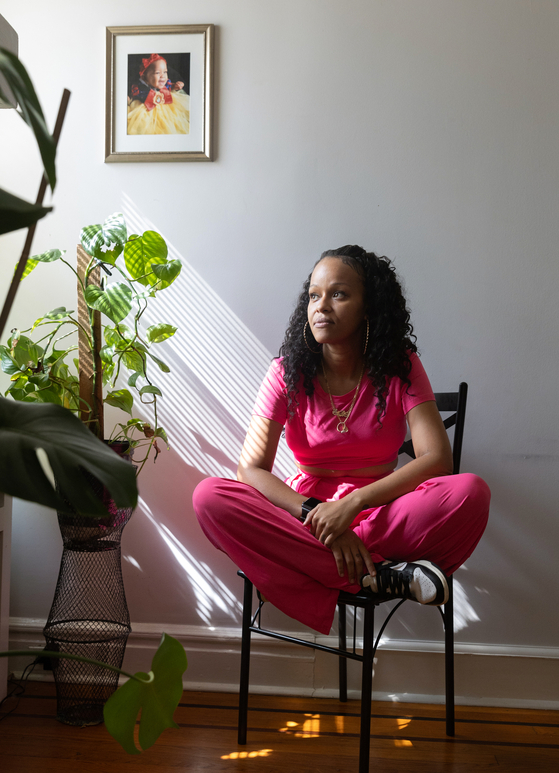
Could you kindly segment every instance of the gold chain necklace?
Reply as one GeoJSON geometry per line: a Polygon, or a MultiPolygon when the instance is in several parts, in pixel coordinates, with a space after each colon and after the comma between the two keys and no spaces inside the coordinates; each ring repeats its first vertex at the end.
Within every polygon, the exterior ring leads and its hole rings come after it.
{"type": "Polygon", "coordinates": [[[346,433],[349,431],[347,427],[347,422],[350,416],[356,401],[364,372],[365,365],[363,365],[357,386],[356,386],[352,401],[348,409],[346,410],[340,410],[335,407],[323,362],[322,363],[322,369],[331,405],[333,415],[340,420],[336,428],[339,433],[346,433]]]}

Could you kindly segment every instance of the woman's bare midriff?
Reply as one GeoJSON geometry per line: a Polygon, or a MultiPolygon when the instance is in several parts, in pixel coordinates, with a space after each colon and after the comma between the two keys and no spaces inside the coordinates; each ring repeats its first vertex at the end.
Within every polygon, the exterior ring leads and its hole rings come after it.
{"type": "Polygon", "coordinates": [[[319,477],[380,477],[393,471],[397,464],[397,459],[392,462],[384,465],[367,467],[350,470],[334,470],[308,466],[297,463],[298,469],[307,474],[319,477]]]}

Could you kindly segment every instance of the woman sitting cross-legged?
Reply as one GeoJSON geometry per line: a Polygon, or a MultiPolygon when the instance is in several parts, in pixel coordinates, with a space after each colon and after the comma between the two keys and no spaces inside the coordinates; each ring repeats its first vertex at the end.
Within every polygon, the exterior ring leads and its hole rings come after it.
{"type": "Polygon", "coordinates": [[[426,374],[419,359],[402,291],[389,260],[351,245],[323,253],[304,285],[277,359],[273,360],[259,392],[239,464],[237,481],[208,477],[197,486],[192,500],[201,526],[211,543],[231,557],[268,600],[291,617],[325,634],[330,631],[339,592],[366,590],[380,600],[405,597],[423,604],[441,605],[448,599],[448,577],[469,557],[484,532],[488,516],[490,493],[484,481],[471,473],[452,475],[452,451],[426,374]],[[271,473],[282,429],[299,471],[284,482],[271,473]],[[396,470],[398,453],[408,424],[416,458],[396,470]]]}

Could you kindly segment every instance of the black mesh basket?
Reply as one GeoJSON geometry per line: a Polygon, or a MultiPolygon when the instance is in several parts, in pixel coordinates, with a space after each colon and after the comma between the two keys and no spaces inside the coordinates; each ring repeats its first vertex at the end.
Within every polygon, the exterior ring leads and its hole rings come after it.
{"type": "MultiPolygon", "coordinates": [[[[130,627],[130,619],[123,586],[120,542],[123,529],[131,516],[132,509],[118,509],[101,484],[97,484],[99,493],[109,513],[107,517],[97,518],[59,513],[58,518],[64,547],[54,599],[44,631],[47,650],[63,652],[105,662],[117,668],[121,668],[130,627]]],[[[118,686],[118,673],[99,667],[67,659],[53,658],[51,662],[57,691],[57,720],[68,724],[81,726],[103,723],[103,705],[118,686]]]]}

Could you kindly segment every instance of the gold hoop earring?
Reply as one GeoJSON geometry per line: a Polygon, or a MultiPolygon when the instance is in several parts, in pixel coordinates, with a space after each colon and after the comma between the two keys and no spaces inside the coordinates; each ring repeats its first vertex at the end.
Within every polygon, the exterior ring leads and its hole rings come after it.
{"type": "Polygon", "coordinates": [[[363,352],[363,354],[366,354],[368,346],[369,336],[369,321],[367,317],[366,319],[367,326],[366,333],[366,338],[364,347],[363,352]]]}
{"type": "Polygon", "coordinates": [[[307,329],[308,324],[309,325],[308,320],[305,324],[303,331],[304,340],[307,347],[312,353],[320,353],[321,351],[320,345],[319,343],[319,348],[320,349],[314,350],[309,346],[306,333],[307,329]]]}

